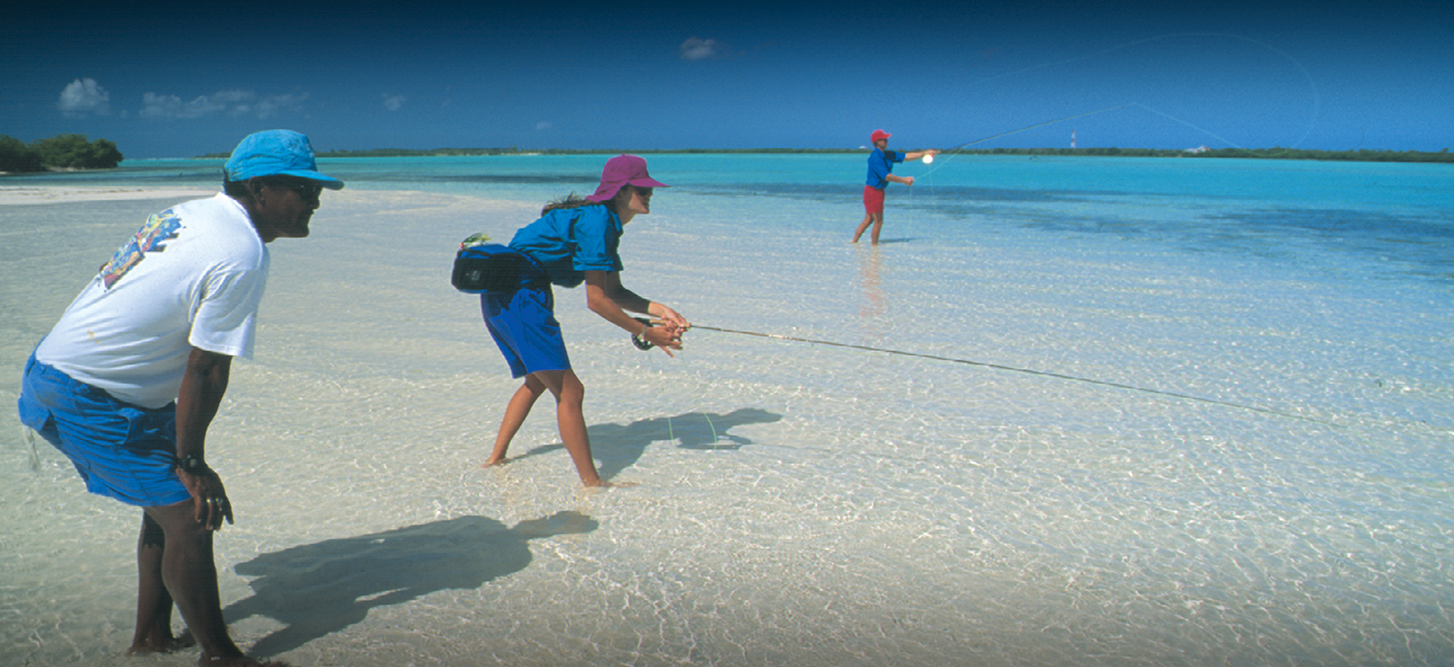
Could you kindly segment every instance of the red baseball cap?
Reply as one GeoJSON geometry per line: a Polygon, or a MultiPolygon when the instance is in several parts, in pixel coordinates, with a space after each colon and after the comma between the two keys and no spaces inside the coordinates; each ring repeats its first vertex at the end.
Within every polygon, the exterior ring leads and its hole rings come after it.
{"type": "Polygon", "coordinates": [[[871,136],[871,143],[875,143],[883,138],[885,140],[891,137],[891,135],[883,130],[879,129],[873,132],[871,136]]]}
{"type": "Polygon", "coordinates": [[[620,155],[609,160],[604,167],[600,184],[594,194],[587,197],[589,201],[597,203],[609,200],[615,196],[622,186],[629,184],[641,187],[670,187],[653,179],[648,175],[646,162],[642,157],[631,155],[620,155]]]}

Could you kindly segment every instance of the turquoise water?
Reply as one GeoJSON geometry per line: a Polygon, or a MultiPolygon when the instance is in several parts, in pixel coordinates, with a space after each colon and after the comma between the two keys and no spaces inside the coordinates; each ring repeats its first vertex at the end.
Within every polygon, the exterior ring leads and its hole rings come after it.
{"type": "MultiPolygon", "coordinates": [[[[510,466],[480,472],[499,409],[514,386],[480,329],[474,304],[445,284],[451,248],[472,231],[507,237],[550,197],[593,189],[603,156],[323,160],[350,188],[325,195],[308,242],[276,242],[256,361],[238,365],[215,434],[230,490],[250,513],[218,538],[229,621],[244,644],[298,664],[507,664],[1446,665],[1454,654],[1454,474],[1447,463],[1454,446],[1454,192],[1445,166],[1261,161],[941,156],[934,164],[897,167],[919,184],[891,189],[882,246],[847,243],[861,216],[861,156],[650,155],[652,175],[671,184],[626,231],[624,284],[704,325],[856,346],[848,348],[697,329],[680,359],[637,352],[568,290],[556,294],[574,361],[588,389],[587,417],[602,473],[641,486],[580,495],[545,407],[520,432],[510,466]]],[[[12,464],[0,480],[4,503],[37,525],[5,539],[2,653],[31,656],[33,664],[104,664],[128,642],[130,516],[84,494],[63,462],[47,454],[38,474],[12,464]]],[[[0,229],[13,250],[2,270],[6,368],[15,368],[91,269],[161,201],[0,208],[0,229]],[[73,265],[72,283],[38,296],[39,276],[73,265]],[[34,229],[77,230],[62,248],[34,229]]],[[[3,184],[214,186],[220,161],[153,161],[106,173],[4,179],[3,184]]]]}
{"type": "MultiPolygon", "coordinates": [[[[1313,271],[1346,271],[1345,261],[1359,262],[1369,279],[1423,278],[1446,281],[1454,276],[1454,177],[1447,165],[1208,159],[1087,158],[947,155],[931,166],[911,162],[897,167],[899,174],[918,177],[918,187],[893,186],[890,236],[927,241],[963,233],[966,225],[992,225],[996,234],[1017,228],[1042,231],[1067,240],[1108,234],[1126,243],[1168,244],[1187,252],[1217,252],[1298,263],[1313,271]]],[[[652,170],[674,186],[661,205],[676,207],[742,208],[748,218],[785,204],[856,206],[864,167],[854,155],[769,156],[765,155],[652,155],[652,170]]],[[[415,190],[542,202],[569,192],[590,192],[597,183],[602,156],[454,157],[322,160],[323,169],[363,189],[415,190]]],[[[216,187],[222,160],[135,160],[109,172],[11,177],[4,184],[130,184],[153,187],[216,187]]],[[[782,215],[768,227],[812,227],[818,216],[782,215]]]]}

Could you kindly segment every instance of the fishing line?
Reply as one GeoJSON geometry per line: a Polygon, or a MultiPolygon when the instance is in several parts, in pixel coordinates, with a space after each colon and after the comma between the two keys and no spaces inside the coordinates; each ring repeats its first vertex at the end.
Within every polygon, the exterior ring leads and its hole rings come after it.
{"type": "Polygon", "coordinates": [[[1047,371],[1028,369],[986,362],[867,346],[773,334],[731,329],[694,324],[690,328],[771,339],[822,345],[953,363],[1052,378],[1180,399],[1289,418],[1342,428],[1342,425],[1305,416],[1266,408],[1180,393],[1047,371]]]}
{"type": "MultiPolygon", "coordinates": [[[[1058,61],[1049,62],[991,76],[972,82],[971,86],[1036,70],[1088,60],[1139,45],[1171,39],[1182,40],[1189,37],[1207,37],[1238,40],[1258,46],[1285,59],[1300,72],[1308,87],[1312,105],[1310,116],[1301,137],[1288,148],[1295,148],[1306,140],[1316,126],[1320,113],[1321,102],[1318,87],[1309,70],[1299,61],[1288,53],[1261,41],[1239,35],[1223,33],[1174,33],[1123,43],[1094,53],[1058,61]]],[[[955,156],[966,147],[1026,131],[1075,119],[1126,108],[1135,107],[1185,126],[1239,150],[1247,150],[1243,146],[1187,121],[1138,102],[1131,102],[1120,105],[1071,115],[996,134],[959,145],[949,150],[946,162],[955,156]]],[[[924,173],[921,177],[929,177],[941,164],[924,173]]]]}
{"type": "MultiPolygon", "coordinates": [[[[941,161],[937,160],[933,167],[915,179],[926,179],[931,176],[955,157],[966,147],[1026,131],[1075,119],[1135,106],[1146,108],[1138,103],[1128,103],[1092,111],[1079,113],[996,134],[961,144],[947,151],[947,157],[941,161]]],[[[914,188],[909,188],[912,206],[912,197],[914,188]]],[[[930,183],[926,187],[932,188],[934,184],[930,183]]]]}
{"type": "Polygon", "coordinates": [[[957,152],[968,146],[1015,134],[1021,132],[1075,119],[1133,106],[1141,106],[1136,103],[1129,103],[1097,110],[1080,113],[1049,121],[1043,122],[976,140],[964,143],[951,149],[951,152],[957,152]]]}
{"type": "MultiPolygon", "coordinates": [[[[1131,102],[1114,106],[1075,114],[1042,122],[963,143],[948,150],[949,156],[944,162],[954,157],[966,147],[1034,129],[1085,117],[1122,109],[1135,107],[1171,120],[1214,138],[1236,148],[1242,149],[1243,147],[1196,125],[1138,102],[1131,102]]],[[[935,166],[917,178],[926,178],[945,164],[937,161],[935,166]]]]}
{"type": "MultiPolygon", "coordinates": [[[[1205,37],[1238,40],[1255,45],[1284,58],[1299,71],[1306,82],[1312,99],[1312,108],[1308,123],[1301,137],[1289,147],[1296,147],[1305,141],[1315,127],[1319,118],[1321,105],[1318,87],[1309,70],[1299,61],[1288,53],[1261,41],[1240,35],[1225,33],[1209,33],[1171,33],[1124,43],[1093,53],[1057,61],[1048,62],[990,76],[970,83],[971,86],[1040,69],[1084,61],[1135,46],[1165,40],[1183,40],[1190,37],[1205,37]]],[[[1199,131],[1205,131],[1187,124],[1199,131]]],[[[1173,120],[1182,121],[1166,116],[1173,120]]]]}

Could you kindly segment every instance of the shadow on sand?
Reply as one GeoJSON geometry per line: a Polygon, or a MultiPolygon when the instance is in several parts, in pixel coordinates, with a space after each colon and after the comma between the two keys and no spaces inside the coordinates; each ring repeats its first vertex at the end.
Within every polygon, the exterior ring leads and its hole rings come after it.
{"type": "Polygon", "coordinates": [[[532,561],[529,539],[595,531],[599,524],[592,518],[575,512],[563,511],[541,519],[523,521],[512,528],[486,517],[468,516],[361,536],[323,541],[258,556],[235,567],[236,573],[249,577],[253,595],[229,605],[223,612],[229,623],[257,615],[273,619],[287,625],[256,642],[250,653],[268,657],[289,651],[363,620],[371,608],[404,603],[434,592],[449,589],[477,589],[492,580],[523,570],[532,561]]]}
{"type": "MultiPolygon", "coordinates": [[[[694,412],[671,417],[660,417],[637,421],[627,425],[601,424],[588,427],[588,433],[601,477],[609,479],[634,464],[651,443],[677,441],[677,448],[695,450],[736,450],[753,443],[750,439],[731,434],[730,430],[736,426],[777,422],[783,416],[756,408],[741,408],[725,414],[694,412]]],[[[565,449],[561,443],[536,447],[514,458],[519,459],[565,449]]]]}

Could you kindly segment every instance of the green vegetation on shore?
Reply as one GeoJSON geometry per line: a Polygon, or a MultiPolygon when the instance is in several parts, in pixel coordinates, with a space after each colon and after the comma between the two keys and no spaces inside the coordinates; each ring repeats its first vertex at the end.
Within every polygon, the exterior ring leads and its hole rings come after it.
{"type": "MultiPolygon", "coordinates": [[[[314,156],[320,158],[365,158],[420,157],[500,156],[549,155],[615,155],[625,153],[641,155],[650,154],[801,154],[862,153],[864,149],[792,149],[770,148],[738,149],[523,149],[516,147],[492,148],[382,149],[319,151],[314,156]]],[[[198,158],[229,158],[230,153],[208,153],[198,158]]]]}
{"type": "MultiPolygon", "coordinates": [[[[1421,163],[1454,163],[1454,155],[1446,148],[1437,152],[1375,150],[1332,151],[1283,148],[1244,149],[1240,148],[1179,150],[1179,149],[1107,148],[1038,148],[940,149],[946,153],[978,155],[1065,156],[1191,158],[1224,158],[1421,163]]],[[[53,170],[115,168],[123,158],[113,141],[102,139],[89,142],[83,134],[66,134],[26,144],[7,135],[0,135],[0,172],[20,173],[53,170]]],[[[367,158],[553,155],[677,154],[862,154],[867,148],[823,149],[759,148],[747,149],[524,149],[512,146],[492,148],[383,149],[326,151],[317,153],[319,158],[367,158]]],[[[210,153],[198,158],[227,158],[231,153],[210,153]]]]}
{"type": "Polygon", "coordinates": [[[90,141],[82,134],[63,134],[55,137],[35,141],[28,145],[17,139],[6,135],[0,135],[0,172],[13,172],[18,173],[76,169],[102,169],[115,168],[124,158],[115,143],[105,139],[90,141]]]}
{"type": "Polygon", "coordinates": [[[1446,148],[1439,152],[1399,151],[1377,150],[1331,151],[1284,148],[1278,147],[1262,149],[1244,149],[1240,148],[1179,150],[1153,149],[1092,148],[1076,149],[989,149],[963,150],[963,154],[1002,155],[1022,155],[1152,157],[1228,158],[1376,162],[1425,162],[1454,163],[1454,155],[1446,148]]]}
{"type": "MultiPolygon", "coordinates": [[[[979,155],[1069,156],[1191,158],[1222,158],[1389,162],[1454,163],[1454,156],[1447,148],[1437,152],[1375,150],[1329,151],[1285,148],[1245,149],[1239,148],[1190,150],[1119,148],[1016,148],[943,150],[947,153],[979,155]]],[[[866,149],[776,149],[770,148],[736,149],[525,149],[509,148],[471,148],[342,150],[317,153],[320,158],[350,158],[468,156],[575,155],[612,155],[621,153],[646,154],[849,154],[864,153],[866,149]]],[[[227,157],[226,153],[204,157],[227,157]]]]}

